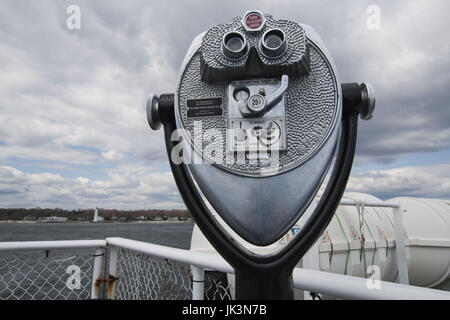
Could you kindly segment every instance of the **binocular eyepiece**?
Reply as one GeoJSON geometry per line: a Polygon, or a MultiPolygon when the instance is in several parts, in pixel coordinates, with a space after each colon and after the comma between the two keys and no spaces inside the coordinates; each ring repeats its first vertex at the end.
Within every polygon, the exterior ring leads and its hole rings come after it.
{"type": "MultiPolygon", "coordinates": [[[[286,52],[287,48],[287,42],[285,34],[281,29],[268,29],[261,38],[259,44],[259,50],[264,57],[271,59],[280,59],[286,52]]],[[[247,56],[249,52],[249,45],[244,35],[238,31],[230,31],[224,35],[222,45],[222,54],[228,59],[232,61],[237,61],[247,56]]]]}

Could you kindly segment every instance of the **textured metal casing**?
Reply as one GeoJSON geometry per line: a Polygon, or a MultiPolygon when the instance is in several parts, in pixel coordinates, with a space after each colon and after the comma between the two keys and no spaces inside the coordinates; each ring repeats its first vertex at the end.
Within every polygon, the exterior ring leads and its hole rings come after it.
{"type": "MultiPolygon", "coordinates": [[[[202,192],[227,224],[248,242],[261,246],[271,244],[281,237],[302,214],[307,208],[321,184],[330,165],[339,136],[342,107],[341,90],[333,62],[315,31],[309,26],[301,25],[305,32],[312,72],[307,76],[290,79],[289,87],[285,95],[288,138],[287,151],[280,154],[280,166],[273,168],[258,164],[234,164],[229,166],[222,164],[190,164],[189,168],[202,192]]],[[[182,65],[175,98],[175,115],[178,128],[185,129],[191,134],[182,136],[187,149],[193,144],[191,138],[195,135],[193,124],[186,117],[187,107],[186,98],[223,97],[223,115],[206,119],[203,124],[203,131],[214,128],[220,130],[227,129],[227,84],[210,85],[202,81],[199,70],[201,66],[200,51],[205,32],[195,38],[182,65]]],[[[197,153],[208,149],[208,145],[203,142],[199,145],[193,145],[197,153]]],[[[225,137],[223,143],[223,150],[227,150],[225,137]]]]}

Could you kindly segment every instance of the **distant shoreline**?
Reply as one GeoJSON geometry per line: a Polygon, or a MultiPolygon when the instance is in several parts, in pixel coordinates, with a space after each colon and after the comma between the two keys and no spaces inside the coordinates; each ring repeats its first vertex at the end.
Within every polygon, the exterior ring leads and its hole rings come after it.
{"type": "Polygon", "coordinates": [[[20,208],[0,208],[0,221],[29,222],[52,222],[56,223],[75,222],[90,222],[97,221],[98,223],[115,222],[147,222],[170,221],[190,221],[192,217],[187,210],[163,210],[155,209],[126,211],[128,210],[105,209],[101,208],[91,209],[65,210],[61,209],[37,208],[30,209],[20,208]]]}
{"type": "Polygon", "coordinates": [[[187,220],[171,221],[167,220],[153,221],[132,220],[126,221],[101,221],[97,222],[87,221],[34,221],[14,220],[0,220],[0,223],[11,223],[34,224],[66,224],[70,223],[87,224],[108,224],[119,223],[123,224],[132,223],[190,223],[195,222],[192,220],[187,220]]]}

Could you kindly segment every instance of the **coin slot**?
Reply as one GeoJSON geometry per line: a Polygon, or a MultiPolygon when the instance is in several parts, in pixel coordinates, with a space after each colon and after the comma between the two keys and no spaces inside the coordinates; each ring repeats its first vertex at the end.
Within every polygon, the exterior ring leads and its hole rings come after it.
{"type": "Polygon", "coordinates": [[[239,87],[234,90],[233,95],[234,98],[237,102],[242,101],[247,101],[250,95],[250,92],[248,88],[244,87],[239,87]]]}

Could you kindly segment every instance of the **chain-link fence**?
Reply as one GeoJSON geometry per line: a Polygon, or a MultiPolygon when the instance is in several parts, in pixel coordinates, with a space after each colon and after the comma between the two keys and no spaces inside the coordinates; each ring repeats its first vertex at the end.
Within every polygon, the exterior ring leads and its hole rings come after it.
{"type": "MultiPolygon", "coordinates": [[[[130,250],[125,250],[121,249],[119,258],[116,284],[115,299],[138,300],[188,300],[192,299],[192,275],[189,265],[182,264],[165,259],[157,258],[130,250]]],[[[227,281],[226,274],[217,272],[205,272],[205,299],[211,299],[230,300],[231,296],[227,281]]]]}
{"type": "MultiPolygon", "coordinates": [[[[109,258],[110,248],[106,249],[102,257],[97,276],[93,284],[95,249],[75,249],[0,253],[0,300],[67,300],[90,299],[94,284],[97,298],[104,299],[114,296],[114,299],[129,300],[192,300],[192,275],[189,265],[176,262],[166,259],[154,257],[131,250],[120,249],[118,257],[116,279],[109,279],[109,258]]],[[[221,272],[205,271],[204,299],[229,300],[231,296],[226,274],[221,272]]]]}
{"type": "Polygon", "coordinates": [[[166,259],[155,258],[144,254],[129,250],[122,249],[119,256],[116,286],[115,299],[138,300],[181,300],[192,299],[192,276],[188,265],[172,262],[166,259]]]}
{"type": "Polygon", "coordinates": [[[211,271],[205,271],[205,282],[204,289],[205,293],[204,296],[205,300],[232,300],[231,292],[227,277],[227,274],[221,272],[211,271]]]}
{"type": "Polygon", "coordinates": [[[72,300],[85,299],[89,299],[91,295],[93,266],[93,249],[89,250],[58,250],[33,252],[5,253],[0,253],[0,300],[55,300],[68,299],[72,300]]]}

